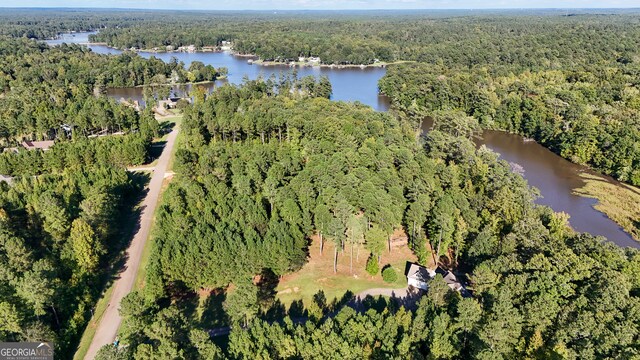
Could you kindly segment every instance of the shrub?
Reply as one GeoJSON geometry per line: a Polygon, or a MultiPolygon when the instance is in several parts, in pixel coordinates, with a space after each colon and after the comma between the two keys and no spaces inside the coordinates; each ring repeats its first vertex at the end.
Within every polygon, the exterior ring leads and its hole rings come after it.
{"type": "Polygon", "coordinates": [[[397,279],[397,274],[395,270],[389,265],[388,265],[383,268],[382,275],[384,281],[390,283],[395,282],[397,279]]]}
{"type": "Polygon", "coordinates": [[[374,276],[379,272],[379,268],[378,263],[376,257],[372,254],[367,261],[366,266],[366,270],[370,275],[374,276]]]}

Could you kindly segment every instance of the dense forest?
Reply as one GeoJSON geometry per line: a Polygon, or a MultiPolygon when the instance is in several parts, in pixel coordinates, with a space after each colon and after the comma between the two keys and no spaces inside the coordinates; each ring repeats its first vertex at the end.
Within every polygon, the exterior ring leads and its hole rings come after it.
{"type": "Polygon", "coordinates": [[[62,32],[100,30],[89,39],[124,49],[134,48],[145,49],[194,45],[198,47],[222,45],[222,41],[231,41],[237,52],[255,54],[264,59],[280,60],[295,59],[299,56],[318,56],[325,64],[371,64],[376,59],[388,62],[408,60],[447,66],[452,68],[486,66],[506,72],[533,69],[581,68],[618,61],[633,62],[638,52],[637,38],[640,31],[640,18],[637,12],[609,9],[600,11],[578,10],[570,12],[559,10],[517,11],[450,11],[277,12],[229,12],[80,10],[63,10],[43,12],[13,9],[0,13],[0,35],[40,39],[52,38],[62,32]]]}
{"type": "Polygon", "coordinates": [[[219,72],[209,65],[195,62],[186,70],[183,64],[175,60],[167,63],[155,58],[145,59],[133,53],[126,53],[116,56],[98,55],[81,46],[64,44],[60,46],[50,47],[43,43],[24,39],[0,38],[0,137],[6,147],[22,139],[53,139],[104,133],[137,131],[149,126],[147,118],[143,118],[131,107],[103,95],[108,87],[118,87],[145,86],[149,88],[147,92],[158,97],[167,97],[169,91],[168,84],[192,81],[215,80],[219,72]],[[67,125],[71,134],[65,134],[62,125],[67,125]]]}
{"type": "MultiPolygon", "coordinates": [[[[20,149],[17,153],[10,151],[0,154],[0,174],[10,176],[29,176],[56,173],[61,173],[69,169],[80,169],[91,166],[106,167],[114,166],[122,168],[135,165],[141,165],[150,160],[150,151],[153,133],[148,130],[142,133],[118,136],[114,135],[93,139],[82,138],[71,141],[58,142],[49,151],[20,149]]],[[[152,118],[153,122],[157,125],[157,121],[152,118]]]]}
{"type": "Polygon", "coordinates": [[[630,358],[639,352],[640,256],[636,250],[624,250],[589,235],[573,233],[564,215],[533,203],[537,193],[496,154],[485,148],[476,149],[470,138],[479,131],[478,121],[458,110],[436,112],[434,129],[424,137],[418,136],[419,118],[379,113],[360,105],[332,102],[317,98],[292,96],[290,91],[275,91],[263,81],[253,81],[239,88],[226,85],[186,110],[183,143],[177,154],[177,177],[169,187],[158,215],[158,226],[145,288],[126,297],[121,312],[125,318],[120,340],[130,346],[117,350],[110,345],[102,349],[99,358],[290,358],[474,358],[485,359],[542,358],[592,359],[599,358],[630,358]],[[337,245],[333,256],[349,256],[349,251],[338,254],[337,249],[361,241],[372,257],[385,249],[390,232],[400,226],[410,235],[409,245],[424,263],[430,255],[468,279],[474,297],[462,298],[437,277],[415,311],[407,311],[397,304],[366,300],[359,313],[343,303],[330,303],[319,294],[314,308],[291,308],[288,315],[272,294],[265,296],[254,275],[271,273],[276,277],[300,267],[305,260],[308,237],[315,233],[337,245]],[[222,318],[202,322],[193,311],[190,292],[215,288],[227,289],[222,310],[234,326],[224,347],[209,340],[208,330],[225,322],[222,318]]]}
{"type": "Polygon", "coordinates": [[[53,341],[59,354],[72,353],[91,315],[91,310],[100,294],[108,266],[122,246],[127,234],[123,233],[126,216],[131,210],[132,202],[127,200],[134,199],[141,190],[123,168],[102,165],[70,169],[59,174],[15,179],[10,187],[4,181],[0,184],[0,337],[5,341],[53,341]]]}
{"type": "Polygon", "coordinates": [[[116,10],[102,11],[95,9],[90,10],[68,9],[49,9],[45,12],[41,9],[9,8],[3,8],[0,18],[0,35],[38,39],[54,39],[61,33],[72,32],[78,32],[130,24],[143,20],[146,16],[150,16],[153,12],[129,11],[120,11],[116,10]]]}
{"type": "Polygon", "coordinates": [[[561,17],[559,13],[543,16],[526,15],[518,12],[469,16],[392,13],[335,15],[320,13],[315,16],[281,17],[271,18],[257,13],[252,17],[229,16],[214,24],[206,23],[196,14],[190,23],[176,23],[169,32],[155,20],[148,18],[138,24],[127,24],[120,28],[104,29],[92,38],[120,48],[195,44],[199,47],[220,45],[223,40],[232,41],[236,52],[257,54],[262,59],[283,61],[303,56],[319,56],[324,64],[370,64],[377,60],[388,62],[413,60],[419,63],[392,67],[380,85],[381,91],[392,97],[396,105],[406,109],[414,103],[428,112],[440,109],[460,109],[479,119],[483,127],[517,132],[535,140],[573,162],[586,165],[634,185],[640,184],[640,152],[636,145],[639,138],[637,82],[638,37],[640,33],[640,18],[634,13],[608,15],[581,13],[561,17]]]}
{"type": "Polygon", "coordinates": [[[391,66],[379,84],[381,92],[390,96],[394,105],[401,110],[424,116],[428,116],[442,110],[460,110],[477,119],[483,128],[504,130],[521,134],[535,140],[573,162],[586,165],[613,176],[618,179],[636,185],[640,184],[640,89],[637,79],[638,67],[621,61],[618,66],[595,66],[589,70],[561,70],[529,71],[501,76],[482,68],[465,71],[424,64],[405,64],[391,66]]]}

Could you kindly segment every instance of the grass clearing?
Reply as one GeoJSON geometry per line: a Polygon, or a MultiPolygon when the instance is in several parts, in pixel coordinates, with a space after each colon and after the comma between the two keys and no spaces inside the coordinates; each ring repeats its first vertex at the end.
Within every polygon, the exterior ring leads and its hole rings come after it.
{"type": "Polygon", "coordinates": [[[597,199],[598,203],[593,207],[597,210],[600,211],[617,223],[636,240],[640,241],[640,188],[625,184],[616,184],[603,177],[594,174],[582,173],[580,176],[584,179],[585,183],[583,187],[573,190],[574,194],[597,199]]]}
{"type": "Polygon", "coordinates": [[[371,276],[364,270],[369,253],[365,248],[361,246],[359,257],[355,258],[358,250],[354,249],[353,264],[353,274],[350,270],[350,248],[347,244],[343,253],[338,251],[338,272],[334,275],[333,268],[333,260],[335,245],[331,242],[325,242],[323,254],[320,256],[320,243],[318,237],[314,235],[309,251],[308,262],[297,272],[283,276],[278,285],[276,298],[280,300],[285,306],[289,306],[293,301],[300,300],[307,306],[311,303],[313,296],[321,289],[329,302],[335,298],[339,300],[348,290],[356,294],[365,290],[375,288],[401,288],[406,287],[405,266],[407,261],[413,262],[418,260],[410,249],[405,245],[393,248],[391,252],[384,251],[381,257],[380,269],[389,263],[396,271],[399,277],[392,283],[383,282],[380,272],[375,276],[371,276]]]}

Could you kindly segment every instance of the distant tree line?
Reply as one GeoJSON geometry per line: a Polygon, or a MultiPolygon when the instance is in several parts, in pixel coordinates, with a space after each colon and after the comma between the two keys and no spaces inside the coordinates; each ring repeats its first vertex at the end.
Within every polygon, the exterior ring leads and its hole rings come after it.
{"type": "Polygon", "coordinates": [[[0,15],[0,35],[5,35],[13,37],[21,37],[33,39],[52,39],[63,33],[93,31],[107,27],[120,26],[124,24],[132,24],[143,19],[151,13],[132,10],[123,11],[103,10],[93,9],[89,11],[77,9],[47,9],[9,8],[5,8],[0,15]]]}
{"type": "Polygon", "coordinates": [[[476,16],[442,15],[435,13],[375,13],[366,14],[315,14],[267,15],[259,13],[242,15],[234,14],[185,14],[161,21],[151,18],[104,29],[90,38],[120,48],[134,47],[144,49],[171,45],[175,47],[193,45],[197,47],[222,45],[222,41],[232,41],[236,52],[252,54],[268,60],[296,59],[300,56],[318,56],[325,64],[372,64],[374,60],[387,61],[410,60],[453,67],[471,68],[478,66],[498,67],[506,71],[515,70],[586,66],[623,59],[633,61],[639,47],[635,39],[640,32],[640,18],[636,12],[608,15],[590,14],[568,17],[558,12],[529,15],[525,13],[480,13],[476,16]],[[216,18],[215,22],[209,21],[212,16],[216,18]]]}

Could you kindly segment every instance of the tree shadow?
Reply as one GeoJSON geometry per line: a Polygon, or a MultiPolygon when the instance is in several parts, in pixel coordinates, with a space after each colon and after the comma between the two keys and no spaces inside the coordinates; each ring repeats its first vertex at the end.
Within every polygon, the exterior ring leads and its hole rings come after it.
{"type": "Polygon", "coordinates": [[[307,316],[307,312],[302,301],[303,300],[297,300],[293,301],[289,308],[288,312],[288,316],[292,318],[300,318],[305,317],[307,316]]]}
{"type": "Polygon", "coordinates": [[[147,156],[148,157],[146,162],[151,163],[156,160],[160,157],[166,145],[167,141],[156,141],[158,142],[153,142],[149,147],[148,153],[147,156]]]}
{"type": "Polygon", "coordinates": [[[262,309],[268,309],[274,303],[276,294],[277,294],[276,289],[278,285],[279,281],[279,277],[270,269],[264,268],[259,275],[259,279],[256,284],[258,290],[257,295],[258,303],[262,309]]]}
{"type": "Polygon", "coordinates": [[[160,134],[165,134],[169,133],[173,130],[176,125],[177,124],[173,121],[167,120],[163,120],[159,122],[159,130],[160,134]]]}
{"type": "Polygon", "coordinates": [[[277,298],[270,307],[266,311],[261,314],[260,318],[266,321],[278,321],[284,319],[287,315],[287,311],[285,305],[280,302],[277,298]]]}
{"type": "Polygon", "coordinates": [[[223,304],[226,299],[226,294],[224,290],[220,289],[215,289],[210,294],[203,304],[203,310],[199,320],[199,323],[202,328],[214,328],[226,326],[230,323],[228,316],[223,307],[223,304]]]}
{"type": "Polygon", "coordinates": [[[390,297],[380,295],[378,296],[374,296],[368,295],[364,298],[356,297],[352,298],[346,305],[352,308],[358,312],[365,312],[370,309],[374,309],[379,312],[384,310],[385,308],[396,311],[402,307],[408,310],[413,310],[417,309],[417,304],[422,297],[426,294],[426,291],[412,287],[410,287],[405,290],[397,293],[393,290],[390,297]]]}
{"type": "Polygon", "coordinates": [[[197,311],[199,304],[199,299],[196,292],[194,291],[181,281],[172,281],[167,284],[165,288],[166,297],[159,300],[162,308],[170,306],[171,304],[175,304],[188,319],[196,319],[197,311]]]}

